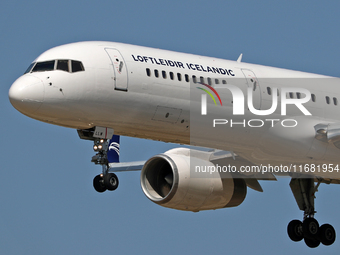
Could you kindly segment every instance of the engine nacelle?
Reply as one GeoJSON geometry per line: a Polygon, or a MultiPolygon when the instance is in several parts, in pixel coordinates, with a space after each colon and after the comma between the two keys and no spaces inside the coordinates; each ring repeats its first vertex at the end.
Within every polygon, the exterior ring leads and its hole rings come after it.
{"type": "Polygon", "coordinates": [[[208,168],[214,166],[206,157],[200,157],[190,156],[190,150],[185,148],[178,148],[166,152],[166,153],[157,155],[149,159],[145,164],[141,173],[141,185],[144,193],[150,200],[165,207],[181,210],[196,212],[202,210],[207,210],[238,206],[242,203],[245,198],[247,189],[244,179],[236,179],[232,177],[231,173],[227,172],[223,173],[215,172],[199,172],[199,178],[190,176],[190,163],[194,165],[208,168]]]}

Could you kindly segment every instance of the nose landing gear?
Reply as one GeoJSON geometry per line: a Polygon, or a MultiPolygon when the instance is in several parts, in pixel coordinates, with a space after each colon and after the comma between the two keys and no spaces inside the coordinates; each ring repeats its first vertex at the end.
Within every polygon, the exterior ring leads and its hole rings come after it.
{"type": "Polygon", "coordinates": [[[107,191],[105,190],[113,191],[118,188],[119,183],[118,178],[114,173],[108,173],[105,175],[101,174],[96,176],[93,180],[93,185],[95,190],[100,193],[107,191]]]}
{"type": "Polygon", "coordinates": [[[100,193],[104,192],[107,190],[112,191],[117,189],[119,184],[118,177],[113,173],[109,173],[109,162],[108,157],[109,143],[109,139],[113,134],[113,130],[107,128],[95,127],[95,128],[84,130],[78,130],[78,134],[81,139],[90,140],[94,142],[93,148],[95,152],[97,152],[95,156],[93,156],[91,162],[98,164],[102,166],[102,173],[96,176],[93,180],[93,186],[96,191],[100,193]]]}
{"type": "Polygon", "coordinates": [[[95,163],[95,164],[99,164],[102,165],[102,174],[98,175],[94,178],[93,183],[94,188],[97,192],[101,193],[107,190],[112,191],[116,190],[118,187],[119,183],[118,178],[114,173],[110,173],[108,172],[109,168],[109,163],[107,155],[107,152],[109,147],[108,140],[106,139],[94,139],[94,144],[93,149],[98,153],[94,156],[93,156],[91,161],[95,163]]]}

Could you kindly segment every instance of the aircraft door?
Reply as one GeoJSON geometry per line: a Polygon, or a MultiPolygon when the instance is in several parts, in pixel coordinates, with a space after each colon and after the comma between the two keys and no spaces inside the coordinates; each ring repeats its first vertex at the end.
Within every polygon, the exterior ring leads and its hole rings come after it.
{"type": "Polygon", "coordinates": [[[256,76],[253,71],[252,71],[248,69],[241,69],[246,79],[248,87],[251,87],[253,92],[253,105],[255,109],[260,110],[261,106],[261,92],[260,85],[256,76]]]}
{"type": "Polygon", "coordinates": [[[107,53],[112,63],[113,77],[114,86],[115,90],[127,91],[128,89],[128,83],[127,68],[124,59],[121,54],[117,49],[109,48],[104,48],[107,53]]]}

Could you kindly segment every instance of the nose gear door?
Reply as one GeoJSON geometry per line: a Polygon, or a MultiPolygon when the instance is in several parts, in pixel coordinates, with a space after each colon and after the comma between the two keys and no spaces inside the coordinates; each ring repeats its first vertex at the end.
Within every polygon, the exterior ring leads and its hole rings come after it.
{"type": "Polygon", "coordinates": [[[117,49],[109,48],[104,48],[107,53],[111,61],[113,72],[114,78],[113,76],[114,88],[116,90],[127,91],[128,89],[128,83],[127,68],[124,60],[121,54],[117,49]]]}

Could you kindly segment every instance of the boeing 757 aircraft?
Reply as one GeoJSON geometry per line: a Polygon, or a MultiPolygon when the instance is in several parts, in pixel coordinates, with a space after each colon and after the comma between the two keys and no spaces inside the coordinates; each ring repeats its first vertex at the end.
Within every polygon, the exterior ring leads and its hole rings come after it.
{"type": "Polygon", "coordinates": [[[298,206],[303,212],[303,220],[292,220],[287,227],[289,237],[296,242],[303,239],[308,246],[314,248],[320,244],[329,245],[334,243],[336,235],[334,228],[329,224],[320,225],[315,218],[314,195],[320,184],[339,184],[340,122],[339,116],[340,80],[336,78],[246,63],[242,63],[242,54],[237,61],[233,61],[112,42],[82,42],[55,47],[41,54],[13,84],[9,91],[10,102],[21,113],[37,120],[60,126],[76,129],[80,138],[93,141],[96,154],[91,161],[102,166],[102,173],[94,177],[93,184],[96,191],[115,190],[118,186],[118,179],[115,172],[141,170],[141,184],[143,192],[152,201],[164,207],[193,212],[239,206],[244,201],[248,188],[263,192],[259,180],[276,180],[277,175],[291,176],[290,186],[298,206]],[[143,138],[193,146],[179,147],[155,156],[145,161],[125,163],[119,162],[119,135],[143,138]]]}

